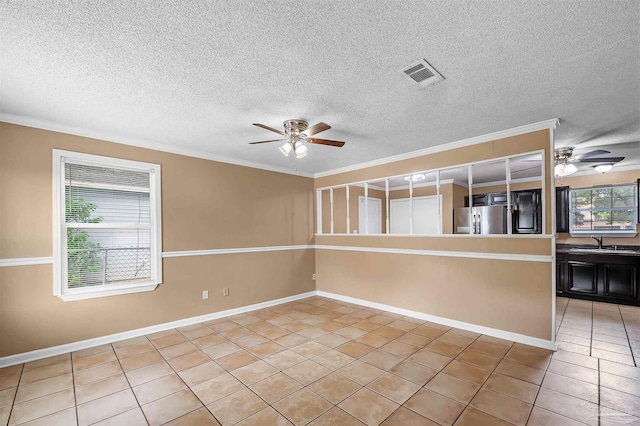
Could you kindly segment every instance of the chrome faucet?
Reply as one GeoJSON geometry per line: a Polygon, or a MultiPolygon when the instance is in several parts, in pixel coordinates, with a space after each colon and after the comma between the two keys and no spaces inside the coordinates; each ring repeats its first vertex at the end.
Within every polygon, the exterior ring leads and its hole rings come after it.
{"type": "Polygon", "coordinates": [[[592,235],[591,238],[595,239],[597,241],[598,245],[598,249],[602,249],[603,247],[603,237],[597,237],[592,235]]]}

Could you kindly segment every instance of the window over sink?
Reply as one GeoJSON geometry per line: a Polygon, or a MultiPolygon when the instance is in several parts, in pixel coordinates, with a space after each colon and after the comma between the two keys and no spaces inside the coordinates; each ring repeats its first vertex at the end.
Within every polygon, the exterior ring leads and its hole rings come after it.
{"type": "Polygon", "coordinates": [[[609,235],[622,236],[636,234],[636,221],[638,204],[636,185],[619,185],[613,186],[572,189],[570,196],[570,234],[579,236],[588,235],[605,236],[609,235]]]}

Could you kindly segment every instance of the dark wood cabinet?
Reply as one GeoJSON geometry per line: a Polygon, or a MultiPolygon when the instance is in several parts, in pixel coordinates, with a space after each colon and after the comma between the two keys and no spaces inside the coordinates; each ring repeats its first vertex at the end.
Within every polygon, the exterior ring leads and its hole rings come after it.
{"type": "Polygon", "coordinates": [[[564,187],[556,187],[556,201],[555,205],[556,211],[556,232],[561,233],[569,233],[569,214],[570,192],[570,187],[566,186],[564,187]]]}
{"type": "Polygon", "coordinates": [[[624,263],[626,264],[607,264],[603,265],[603,295],[607,297],[620,298],[635,300],[637,299],[638,268],[637,265],[624,263]]]}
{"type": "Polygon", "coordinates": [[[589,294],[596,295],[598,292],[597,284],[598,284],[597,264],[595,263],[582,260],[578,261],[574,260],[570,260],[568,263],[568,280],[566,288],[567,293],[589,294]]]}
{"type": "Polygon", "coordinates": [[[513,234],[534,234],[541,233],[542,211],[541,194],[541,190],[528,190],[513,192],[513,199],[512,203],[513,213],[513,234]]]}
{"type": "Polygon", "coordinates": [[[639,285],[640,281],[640,257],[636,256],[607,255],[595,254],[576,254],[558,253],[556,257],[556,291],[558,295],[597,301],[603,301],[626,304],[640,305],[639,285]]]}
{"type": "Polygon", "coordinates": [[[568,266],[566,258],[566,254],[562,253],[558,253],[556,256],[556,293],[560,295],[566,292],[566,270],[568,266]]]}

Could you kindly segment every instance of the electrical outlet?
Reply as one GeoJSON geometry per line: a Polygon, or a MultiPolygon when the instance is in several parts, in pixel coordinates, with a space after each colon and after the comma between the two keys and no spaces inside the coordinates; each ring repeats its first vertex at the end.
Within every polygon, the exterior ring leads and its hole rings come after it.
{"type": "Polygon", "coordinates": [[[205,300],[203,299],[208,299],[209,295],[207,290],[206,290],[202,292],[202,299],[205,300]]]}
{"type": "Polygon", "coordinates": [[[312,280],[314,280],[315,282],[316,278],[316,274],[314,274],[316,273],[312,274],[312,280]]]}
{"type": "Polygon", "coordinates": [[[229,296],[230,292],[229,294],[229,288],[223,288],[223,296],[229,296]]]}

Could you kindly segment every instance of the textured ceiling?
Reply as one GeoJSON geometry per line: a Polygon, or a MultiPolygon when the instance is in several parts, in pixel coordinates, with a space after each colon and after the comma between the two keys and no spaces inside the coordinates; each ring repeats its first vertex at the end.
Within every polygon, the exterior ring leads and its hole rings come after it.
{"type": "Polygon", "coordinates": [[[239,1],[121,2],[112,0],[84,2],[5,1],[0,3],[0,120],[91,132],[125,140],[151,141],[180,149],[308,173],[325,171],[553,118],[562,121],[556,132],[557,145],[577,146],[576,154],[600,145],[629,147],[630,156],[640,153],[640,1],[389,1],[239,1]],[[254,121],[278,128],[289,117],[329,123],[333,128],[317,136],[347,141],[345,148],[311,146],[307,157],[292,164],[278,152],[277,144],[247,145],[252,141],[271,139],[277,135],[251,125],[254,121]],[[424,57],[446,78],[442,83],[421,90],[397,71],[424,57]]]}

